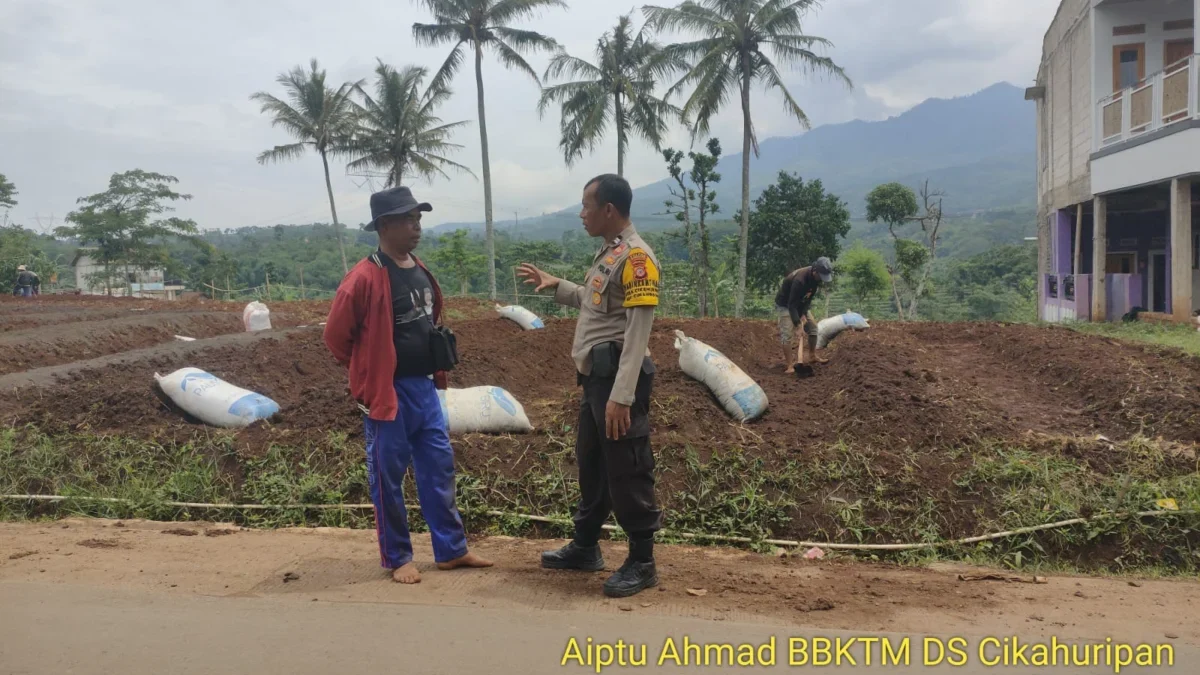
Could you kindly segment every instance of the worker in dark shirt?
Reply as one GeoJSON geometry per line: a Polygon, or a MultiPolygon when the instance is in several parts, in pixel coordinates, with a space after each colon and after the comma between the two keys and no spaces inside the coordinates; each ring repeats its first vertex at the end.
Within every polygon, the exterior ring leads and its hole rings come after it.
{"type": "Polygon", "coordinates": [[[37,274],[27,269],[26,265],[20,265],[17,269],[18,273],[14,291],[14,295],[28,297],[38,294],[38,290],[40,286],[40,280],[37,274]]]}
{"type": "Polygon", "coordinates": [[[408,466],[412,465],[422,515],[430,530],[436,566],[440,571],[463,567],[489,567],[492,563],[469,551],[463,523],[455,504],[455,464],[446,421],[438,391],[446,388],[446,371],[435,361],[433,343],[444,300],[437,281],[414,252],[421,239],[421,213],[433,209],[430,204],[416,201],[407,187],[397,187],[371,195],[372,220],[364,229],[378,232],[379,249],[352,269],[338,288],[324,332],[325,342],[338,361],[348,366],[351,392],[364,414],[369,489],[375,510],[376,527],[382,567],[390,570],[395,581],[407,584],[420,582],[420,575],[414,563],[402,485],[408,466]]]}
{"type": "Polygon", "coordinates": [[[795,365],[812,363],[805,360],[805,342],[808,342],[808,353],[811,359],[823,364],[827,360],[816,357],[817,325],[810,311],[811,302],[820,286],[831,281],[832,267],[828,258],[820,257],[810,266],[795,270],[785,277],[775,299],[780,339],[784,347],[788,375],[795,372],[795,365]],[[796,354],[793,360],[790,344],[794,341],[798,345],[796,354]],[[805,339],[801,339],[801,330],[805,333],[805,339]]]}

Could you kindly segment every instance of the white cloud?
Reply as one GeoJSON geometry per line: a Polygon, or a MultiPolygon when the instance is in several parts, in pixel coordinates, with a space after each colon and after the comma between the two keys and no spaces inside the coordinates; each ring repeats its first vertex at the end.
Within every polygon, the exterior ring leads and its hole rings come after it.
{"type": "MultiPolygon", "coordinates": [[[[437,69],[448,50],[414,47],[410,24],[430,18],[416,4],[347,0],[339,4],[302,0],[286,5],[225,0],[133,0],[98,4],[59,0],[8,0],[0,5],[0,168],[21,191],[12,218],[32,225],[34,214],[65,216],[79,196],[102,190],[111,173],[136,167],[176,175],[193,199],[178,210],[209,228],[329,219],[321,165],[314,155],[286,165],[259,166],[254,159],[262,149],[290,141],[248,99],[257,90],[277,91],[276,75],[315,56],[336,80],[370,78],[377,56],[394,65],[413,63],[437,69]]],[[[831,54],[856,83],[852,90],[789,73],[788,84],[815,124],[882,118],[928,98],[968,94],[1001,80],[1026,83],[1035,73],[1041,37],[1055,10],[1057,0],[838,0],[807,17],[804,31],[833,40],[831,54]]],[[[573,206],[587,177],[615,168],[614,137],[569,170],[563,165],[557,144],[558,112],[537,118],[537,86],[525,75],[508,71],[489,56],[484,69],[496,221],[504,221],[573,206]]],[[[572,0],[569,11],[552,10],[525,25],[556,37],[573,54],[591,59],[595,39],[633,6],[616,8],[603,0],[572,0]]],[[[483,214],[482,180],[467,175],[412,186],[436,207],[428,222],[479,221],[483,214]]],[[[453,84],[456,94],[441,111],[443,120],[472,122],[454,139],[465,147],[453,157],[481,176],[473,70],[469,61],[453,84]]],[[[339,214],[345,223],[368,220],[369,186],[331,166],[339,214]]],[[[799,125],[785,114],[776,94],[757,90],[752,103],[759,138],[800,133],[799,125]]],[[[631,144],[625,173],[636,186],[663,177],[661,154],[636,139],[631,144]]],[[[741,112],[735,102],[712,123],[727,153],[741,150],[741,112]]],[[[691,139],[684,129],[672,129],[668,144],[686,149],[691,139]]],[[[544,70],[546,57],[530,57],[536,71],[544,70]]]]}

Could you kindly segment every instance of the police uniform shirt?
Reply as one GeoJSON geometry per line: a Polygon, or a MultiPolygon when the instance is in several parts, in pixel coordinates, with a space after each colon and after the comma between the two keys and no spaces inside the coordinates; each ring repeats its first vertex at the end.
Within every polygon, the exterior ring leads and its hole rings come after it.
{"type": "Polygon", "coordinates": [[[649,355],[648,344],[655,310],[659,303],[661,278],[659,264],[653,251],[631,225],[597,254],[582,286],[563,279],[558,285],[555,298],[558,303],[580,309],[572,350],[572,357],[579,372],[584,375],[591,374],[591,351],[594,346],[607,342],[615,342],[622,346],[620,361],[610,400],[623,405],[632,405],[639,373],[645,356],[649,355]]]}

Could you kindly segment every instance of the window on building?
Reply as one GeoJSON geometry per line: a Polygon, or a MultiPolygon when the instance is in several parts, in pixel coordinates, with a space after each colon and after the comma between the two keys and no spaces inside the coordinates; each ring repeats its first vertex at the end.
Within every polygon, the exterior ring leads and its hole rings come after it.
{"type": "Polygon", "coordinates": [[[1192,269],[1200,269],[1200,233],[1193,233],[1193,260],[1192,269]]]}
{"type": "Polygon", "coordinates": [[[1144,43],[1121,45],[1114,48],[1113,66],[1114,70],[1114,91],[1119,91],[1123,89],[1137,85],[1145,76],[1145,52],[1144,43]]]}

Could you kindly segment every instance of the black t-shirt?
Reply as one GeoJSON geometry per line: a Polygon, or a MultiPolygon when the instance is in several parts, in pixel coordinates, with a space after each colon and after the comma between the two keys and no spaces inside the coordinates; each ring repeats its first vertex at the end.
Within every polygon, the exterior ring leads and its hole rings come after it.
{"type": "Polygon", "coordinates": [[[388,256],[380,252],[380,256],[388,271],[391,288],[393,319],[393,341],[397,359],[395,377],[431,375],[434,371],[431,355],[430,339],[432,330],[433,296],[432,283],[427,273],[419,266],[402,268],[388,256]]]}
{"type": "Polygon", "coordinates": [[[794,271],[785,278],[777,295],[775,301],[777,307],[788,309],[794,324],[798,325],[801,317],[808,312],[814,295],[821,283],[819,275],[810,266],[794,271]]]}

